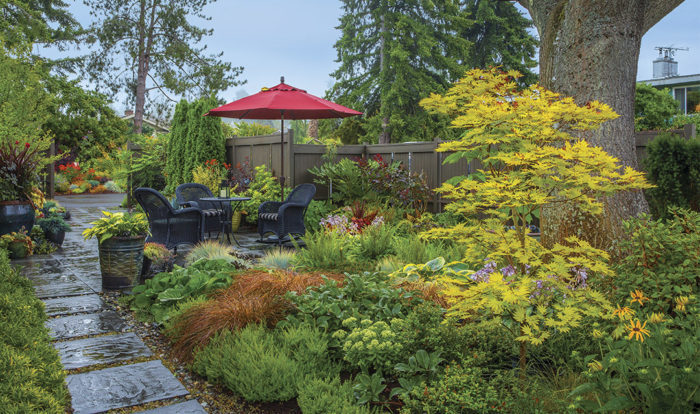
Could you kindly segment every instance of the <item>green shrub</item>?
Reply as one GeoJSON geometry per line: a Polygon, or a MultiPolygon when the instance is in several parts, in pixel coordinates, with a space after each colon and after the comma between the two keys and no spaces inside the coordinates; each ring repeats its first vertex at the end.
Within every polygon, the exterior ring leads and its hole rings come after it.
{"type": "Polygon", "coordinates": [[[337,375],[337,370],[328,358],[327,343],[320,332],[308,326],[292,327],[281,330],[270,331],[259,325],[249,325],[234,334],[229,331],[224,331],[213,338],[206,347],[197,352],[193,365],[193,370],[213,381],[221,383],[248,401],[286,401],[297,396],[299,387],[309,376],[337,375]]]}
{"type": "Polygon", "coordinates": [[[509,412],[529,412],[516,402],[512,388],[518,381],[511,371],[489,371],[476,367],[463,367],[459,365],[447,366],[443,377],[433,384],[412,391],[409,398],[405,400],[406,408],[412,412],[446,413],[486,413],[509,412]]]}
{"type": "Polygon", "coordinates": [[[673,97],[668,89],[660,90],[646,83],[640,83],[636,85],[635,104],[634,108],[635,112],[635,129],[639,131],[642,130],[655,130],[664,129],[670,127],[673,116],[679,113],[678,103],[673,97]]]}
{"type": "Polygon", "coordinates": [[[692,139],[688,140],[672,134],[660,134],[647,147],[648,156],[644,162],[648,178],[648,180],[657,186],[646,191],[647,198],[653,215],[658,218],[664,218],[669,217],[668,208],[674,206],[700,211],[700,139],[692,139]]]}
{"type": "Polygon", "coordinates": [[[314,232],[318,231],[320,228],[320,221],[336,209],[329,201],[320,201],[312,200],[307,209],[304,219],[305,226],[307,231],[314,232]]]}
{"type": "Polygon", "coordinates": [[[443,257],[448,263],[452,261],[461,260],[466,249],[462,245],[441,241],[437,241],[429,242],[422,240],[415,235],[411,235],[406,237],[398,237],[393,240],[393,249],[395,253],[395,257],[401,262],[406,264],[413,263],[425,263],[437,257],[443,257]]]}
{"type": "Polygon", "coordinates": [[[672,125],[673,128],[681,129],[688,124],[696,124],[696,131],[700,132],[700,114],[677,115],[673,118],[672,125]]]}
{"type": "Polygon", "coordinates": [[[328,413],[347,414],[368,414],[374,411],[368,407],[356,405],[351,382],[341,382],[340,378],[336,376],[331,379],[308,378],[299,385],[299,394],[297,400],[303,414],[324,414],[328,413]]]}
{"type": "Polygon", "coordinates": [[[0,406],[5,413],[63,413],[67,402],[67,392],[64,384],[65,374],[57,353],[52,344],[44,324],[46,320],[42,302],[36,298],[34,291],[29,280],[19,275],[10,265],[5,251],[0,250],[0,373],[0,406]]]}
{"type": "Polygon", "coordinates": [[[620,244],[622,260],[616,268],[615,295],[617,303],[625,302],[633,290],[640,290],[652,300],[653,311],[668,313],[673,308],[675,297],[697,295],[700,282],[700,213],[670,209],[671,218],[667,221],[653,220],[648,216],[642,216],[624,223],[627,236],[620,244]]]}
{"type": "Polygon", "coordinates": [[[353,240],[353,245],[350,253],[353,261],[359,264],[361,263],[374,262],[383,257],[393,253],[393,242],[395,231],[392,225],[384,224],[366,227],[364,231],[353,240]]]}
{"type": "Polygon", "coordinates": [[[332,231],[319,231],[314,233],[307,233],[304,239],[305,245],[305,249],[299,249],[294,261],[294,265],[300,268],[311,270],[315,269],[330,270],[345,270],[353,268],[353,263],[350,257],[352,244],[350,238],[332,231]]]}
{"type": "Polygon", "coordinates": [[[131,305],[141,318],[152,318],[157,322],[162,323],[168,320],[174,306],[183,301],[204,295],[214,290],[227,287],[232,283],[237,268],[224,259],[217,260],[200,260],[186,268],[177,267],[171,272],[158,274],[144,283],[133,288],[134,299],[131,305]]]}
{"type": "MultiPolygon", "coordinates": [[[[304,294],[289,293],[287,296],[296,307],[295,313],[289,315],[285,321],[280,322],[283,326],[289,324],[295,325],[306,323],[322,328],[330,335],[341,329],[350,330],[343,327],[342,323],[345,319],[353,317],[359,320],[368,319],[376,322],[381,321],[389,322],[394,318],[403,318],[410,311],[410,307],[423,302],[421,298],[417,297],[415,292],[407,291],[392,285],[387,275],[367,272],[363,274],[347,275],[342,286],[336,281],[329,279],[321,286],[309,288],[304,294]]],[[[338,338],[330,338],[330,346],[337,352],[342,345],[338,338]]]]}
{"type": "Polygon", "coordinates": [[[353,316],[342,321],[344,330],[336,331],[332,336],[342,343],[344,358],[354,368],[359,368],[363,373],[376,372],[389,372],[397,362],[402,348],[401,344],[396,335],[385,321],[372,322],[368,319],[359,320],[353,316]],[[346,330],[350,330],[349,334],[346,330]]]}
{"type": "Polygon", "coordinates": [[[256,223],[258,219],[258,208],[260,204],[266,201],[280,201],[280,185],[278,179],[273,176],[271,171],[264,164],[255,167],[252,181],[250,183],[248,188],[243,195],[251,198],[251,200],[245,201],[242,206],[242,210],[247,211],[246,221],[250,223],[256,223]]]}

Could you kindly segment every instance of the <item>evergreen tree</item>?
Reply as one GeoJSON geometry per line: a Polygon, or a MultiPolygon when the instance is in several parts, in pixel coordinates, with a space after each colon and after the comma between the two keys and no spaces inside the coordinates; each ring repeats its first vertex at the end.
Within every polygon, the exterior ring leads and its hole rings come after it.
{"type": "Polygon", "coordinates": [[[507,69],[516,68],[533,77],[528,70],[533,64],[535,39],[527,34],[528,20],[521,16],[512,4],[485,0],[438,0],[427,2],[416,0],[343,0],[344,13],[338,26],[342,34],[336,45],[340,67],[332,75],[337,81],[328,94],[330,99],[364,112],[366,121],[363,126],[367,134],[362,140],[372,142],[378,139],[380,143],[416,140],[431,140],[437,136],[448,138],[454,134],[443,116],[436,114],[428,115],[417,103],[431,93],[442,93],[467,70],[475,66],[504,65],[507,69]]]}
{"type": "Polygon", "coordinates": [[[167,183],[166,192],[173,193],[177,185],[184,183],[183,174],[184,169],[183,165],[185,150],[184,146],[186,138],[188,135],[188,128],[187,117],[189,103],[183,98],[176,106],[171,125],[171,130],[168,142],[167,158],[166,167],[167,183]]]}
{"type": "Polygon", "coordinates": [[[199,100],[197,108],[199,112],[197,141],[194,143],[193,162],[193,169],[211,159],[215,159],[221,163],[225,162],[225,139],[224,137],[221,118],[217,117],[203,116],[208,110],[218,106],[218,101],[214,98],[204,98],[199,100]]]}

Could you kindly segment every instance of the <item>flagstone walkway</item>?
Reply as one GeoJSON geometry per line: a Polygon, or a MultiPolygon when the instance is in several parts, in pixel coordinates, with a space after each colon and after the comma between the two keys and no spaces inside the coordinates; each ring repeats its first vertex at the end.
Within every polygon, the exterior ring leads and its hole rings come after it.
{"type": "Polygon", "coordinates": [[[56,197],[70,211],[72,232],[67,233],[63,247],[51,255],[35,256],[12,263],[23,266],[21,272],[33,282],[37,296],[46,304],[46,311],[50,318],[46,323],[68,375],[66,381],[72,400],[72,407],[76,414],[96,413],[163,400],[168,405],[142,413],[205,413],[204,408],[195,400],[187,400],[188,391],[151,351],[118,314],[106,306],[101,297],[101,283],[96,240],[84,241],[81,234],[90,223],[101,216],[101,211],[112,208],[121,202],[123,195],[102,195],[56,197]]]}

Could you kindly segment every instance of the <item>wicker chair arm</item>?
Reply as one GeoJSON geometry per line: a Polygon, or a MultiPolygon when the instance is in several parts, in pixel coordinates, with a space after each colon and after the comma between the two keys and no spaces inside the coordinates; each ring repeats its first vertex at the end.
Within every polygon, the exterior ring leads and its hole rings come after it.
{"type": "Polygon", "coordinates": [[[176,210],[172,213],[176,216],[195,216],[202,220],[204,216],[202,212],[199,208],[189,207],[188,208],[184,208],[177,210],[176,210]]]}
{"type": "Polygon", "coordinates": [[[190,207],[200,209],[199,203],[196,201],[184,201],[186,202],[181,202],[179,203],[181,207],[190,207]]]}

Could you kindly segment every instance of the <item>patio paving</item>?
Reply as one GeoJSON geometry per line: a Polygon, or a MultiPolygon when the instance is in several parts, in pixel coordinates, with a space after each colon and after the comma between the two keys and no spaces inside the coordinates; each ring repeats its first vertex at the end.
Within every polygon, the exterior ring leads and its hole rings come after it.
{"type": "Polygon", "coordinates": [[[165,413],[202,413],[206,412],[196,400],[181,402],[188,392],[178,380],[157,358],[143,363],[143,358],[155,358],[150,350],[136,334],[129,332],[128,324],[115,312],[107,309],[99,295],[102,291],[96,240],[83,241],[82,231],[102,215],[102,210],[115,210],[124,196],[120,194],[56,197],[71,213],[70,223],[74,231],[68,233],[62,248],[50,255],[34,256],[12,262],[34,285],[38,297],[42,299],[50,319],[46,323],[66,370],[87,370],[96,365],[117,365],[112,367],[68,375],[66,381],[72,400],[72,407],[75,413],[96,413],[163,400],[168,406],[146,412],[165,413]]]}

